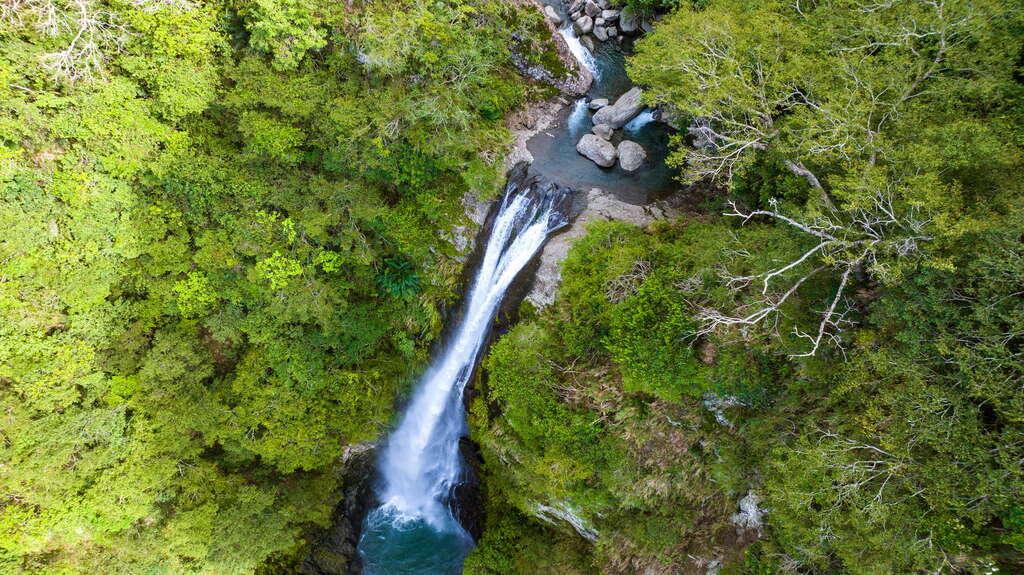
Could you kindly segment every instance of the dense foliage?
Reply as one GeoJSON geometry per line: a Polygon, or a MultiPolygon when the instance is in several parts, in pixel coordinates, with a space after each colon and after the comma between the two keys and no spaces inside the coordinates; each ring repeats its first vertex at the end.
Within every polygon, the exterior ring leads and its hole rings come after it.
{"type": "Polygon", "coordinates": [[[992,573],[1024,570],[1024,193],[1019,176],[1024,165],[1024,101],[1021,97],[1022,16],[1008,1],[768,2],[713,0],[667,13],[630,62],[631,75],[679,127],[694,126],[678,139],[672,161],[686,181],[723,190],[702,215],[641,230],[622,224],[596,223],[570,253],[558,301],[499,340],[486,362],[487,377],[471,421],[483,450],[490,506],[550,521],[511,522],[500,512],[468,563],[468,573],[699,573],[718,560],[723,573],[992,573]],[[767,524],[736,526],[739,500],[754,491],[767,524]],[[533,550],[544,541],[560,542],[540,557],[533,550]]]}
{"type": "Polygon", "coordinates": [[[339,494],[335,467],[345,445],[376,437],[440,329],[438,308],[455,297],[460,265],[453,230],[466,225],[462,198],[494,194],[507,135],[499,120],[529,93],[509,63],[510,35],[540,40],[541,15],[499,0],[325,2],[288,0],[193,2],[189,0],[11,0],[0,6],[0,303],[0,573],[253,573],[259,566],[291,563],[314,524],[324,525],[339,494]]]}

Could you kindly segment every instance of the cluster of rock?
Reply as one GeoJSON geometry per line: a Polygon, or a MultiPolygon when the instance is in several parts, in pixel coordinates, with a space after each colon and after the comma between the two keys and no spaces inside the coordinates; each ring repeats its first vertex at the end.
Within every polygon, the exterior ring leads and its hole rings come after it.
{"type": "Polygon", "coordinates": [[[641,89],[634,87],[617,99],[614,104],[609,104],[608,99],[595,99],[589,103],[590,110],[596,110],[592,118],[593,126],[590,134],[583,135],[576,147],[579,153],[602,167],[611,167],[618,161],[620,167],[626,171],[634,171],[640,167],[646,158],[646,152],[640,144],[629,140],[621,140],[617,146],[611,142],[615,131],[623,127],[643,110],[644,106],[641,102],[641,89]]]}
{"type": "MultiPolygon", "coordinates": [[[[637,34],[648,30],[650,25],[631,8],[627,7],[621,10],[612,8],[610,0],[572,0],[568,3],[568,13],[574,31],[588,49],[594,50],[593,39],[604,42],[613,40],[622,43],[624,36],[637,34]]],[[[545,14],[555,25],[563,24],[563,17],[551,6],[545,6],[545,14]]]]}

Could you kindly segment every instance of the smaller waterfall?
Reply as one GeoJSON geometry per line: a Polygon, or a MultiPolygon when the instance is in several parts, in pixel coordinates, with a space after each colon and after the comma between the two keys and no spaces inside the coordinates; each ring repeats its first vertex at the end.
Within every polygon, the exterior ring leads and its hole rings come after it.
{"type": "Polygon", "coordinates": [[[600,80],[600,71],[595,58],[591,52],[583,45],[573,29],[571,21],[559,28],[559,33],[564,39],[571,52],[577,61],[593,75],[595,81],[600,80]]]}
{"type": "Polygon", "coordinates": [[[655,120],[655,111],[649,108],[643,111],[624,126],[624,131],[630,134],[634,134],[642,130],[646,126],[655,120]]]}
{"type": "Polygon", "coordinates": [[[590,130],[592,124],[588,110],[588,103],[586,98],[579,98],[574,104],[567,122],[567,126],[570,137],[577,139],[590,130]]]}

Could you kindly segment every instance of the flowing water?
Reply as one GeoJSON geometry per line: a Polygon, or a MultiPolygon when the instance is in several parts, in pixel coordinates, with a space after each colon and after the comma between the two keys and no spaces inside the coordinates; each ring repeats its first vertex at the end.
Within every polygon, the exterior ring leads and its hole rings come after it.
{"type": "Polygon", "coordinates": [[[382,451],[378,465],[381,482],[376,494],[381,504],[370,512],[364,522],[358,549],[368,575],[440,574],[460,574],[463,561],[474,541],[458,522],[451,509],[451,493],[464,476],[458,441],[467,432],[462,396],[501,301],[514,278],[539,250],[550,233],[568,223],[559,208],[567,191],[554,185],[541,186],[528,179],[523,190],[518,187],[524,178],[511,178],[503,198],[465,304],[463,314],[450,339],[419,382],[399,424],[382,451]]]}
{"type": "Polygon", "coordinates": [[[613,101],[634,86],[626,72],[626,56],[632,51],[632,39],[627,39],[620,45],[617,41],[597,42],[591,53],[574,34],[563,4],[557,1],[550,3],[566,22],[559,30],[570,49],[581,65],[590,71],[594,79],[585,99],[565,108],[559,115],[552,127],[534,136],[527,145],[534,158],[532,170],[558,183],[581,190],[597,187],[613,193],[622,201],[637,204],[645,204],[657,197],[666,195],[679,187],[672,179],[673,173],[664,161],[669,152],[669,136],[672,131],[666,124],[654,120],[654,111],[647,110],[614,135],[611,141],[616,145],[623,139],[635,141],[647,151],[647,159],[637,171],[627,172],[616,166],[604,169],[578,153],[576,147],[580,138],[592,129],[592,112],[584,104],[589,100],[604,98],[613,101]]]}
{"type": "Polygon", "coordinates": [[[645,201],[647,192],[668,178],[659,170],[666,146],[665,129],[648,110],[624,127],[623,134],[648,149],[649,163],[631,175],[618,169],[602,170],[575,152],[575,142],[592,128],[589,98],[606,97],[613,99],[630,88],[622,52],[617,44],[603,43],[593,55],[574,34],[570,23],[559,30],[573,54],[595,77],[590,93],[565,109],[555,130],[534,137],[529,144],[535,160],[531,170],[549,180],[543,186],[522,171],[510,178],[457,326],[418,384],[398,424],[380,454],[378,462],[379,483],[375,491],[379,505],[368,513],[363,523],[358,550],[366,575],[455,575],[461,573],[463,562],[474,542],[453,513],[453,490],[466,478],[458,442],[467,433],[462,395],[471,376],[497,311],[511,283],[543,245],[550,233],[568,223],[560,208],[569,188],[590,184],[628,193],[632,188],[642,191],[637,203],[645,201]],[[552,141],[535,142],[544,136],[552,141]]]}

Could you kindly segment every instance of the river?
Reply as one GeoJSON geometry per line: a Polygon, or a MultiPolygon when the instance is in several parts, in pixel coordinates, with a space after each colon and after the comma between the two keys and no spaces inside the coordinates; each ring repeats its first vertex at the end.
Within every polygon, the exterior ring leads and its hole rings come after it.
{"type": "Polygon", "coordinates": [[[381,450],[377,464],[376,507],[370,510],[363,522],[357,550],[365,575],[454,575],[462,572],[463,560],[475,544],[453,511],[453,491],[466,476],[459,450],[459,439],[467,434],[462,393],[475,368],[501,302],[514,279],[542,247],[549,235],[569,222],[564,210],[569,187],[576,189],[599,186],[620,192],[639,203],[671,181],[663,162],[666,143],[665,129],[648,110],[636,118],[616,138],[628,137],[648,148],[649,160],[637,172],[627,173],[618,168],[601,169],[575,152],[577,139],[591,129],[589,99],[603,97],[613,99],[630,88],[619,45],[605,42],[593,55],[576,39],[570,27],[560,30],[577,59],[593,73],[595,80],[588,95],[563,111],[556,126],[535,136],[528,145],[535,158],[529,178],[523,170],[509,179],[457,325],[419,382],[396,427],[381,450]]]}

